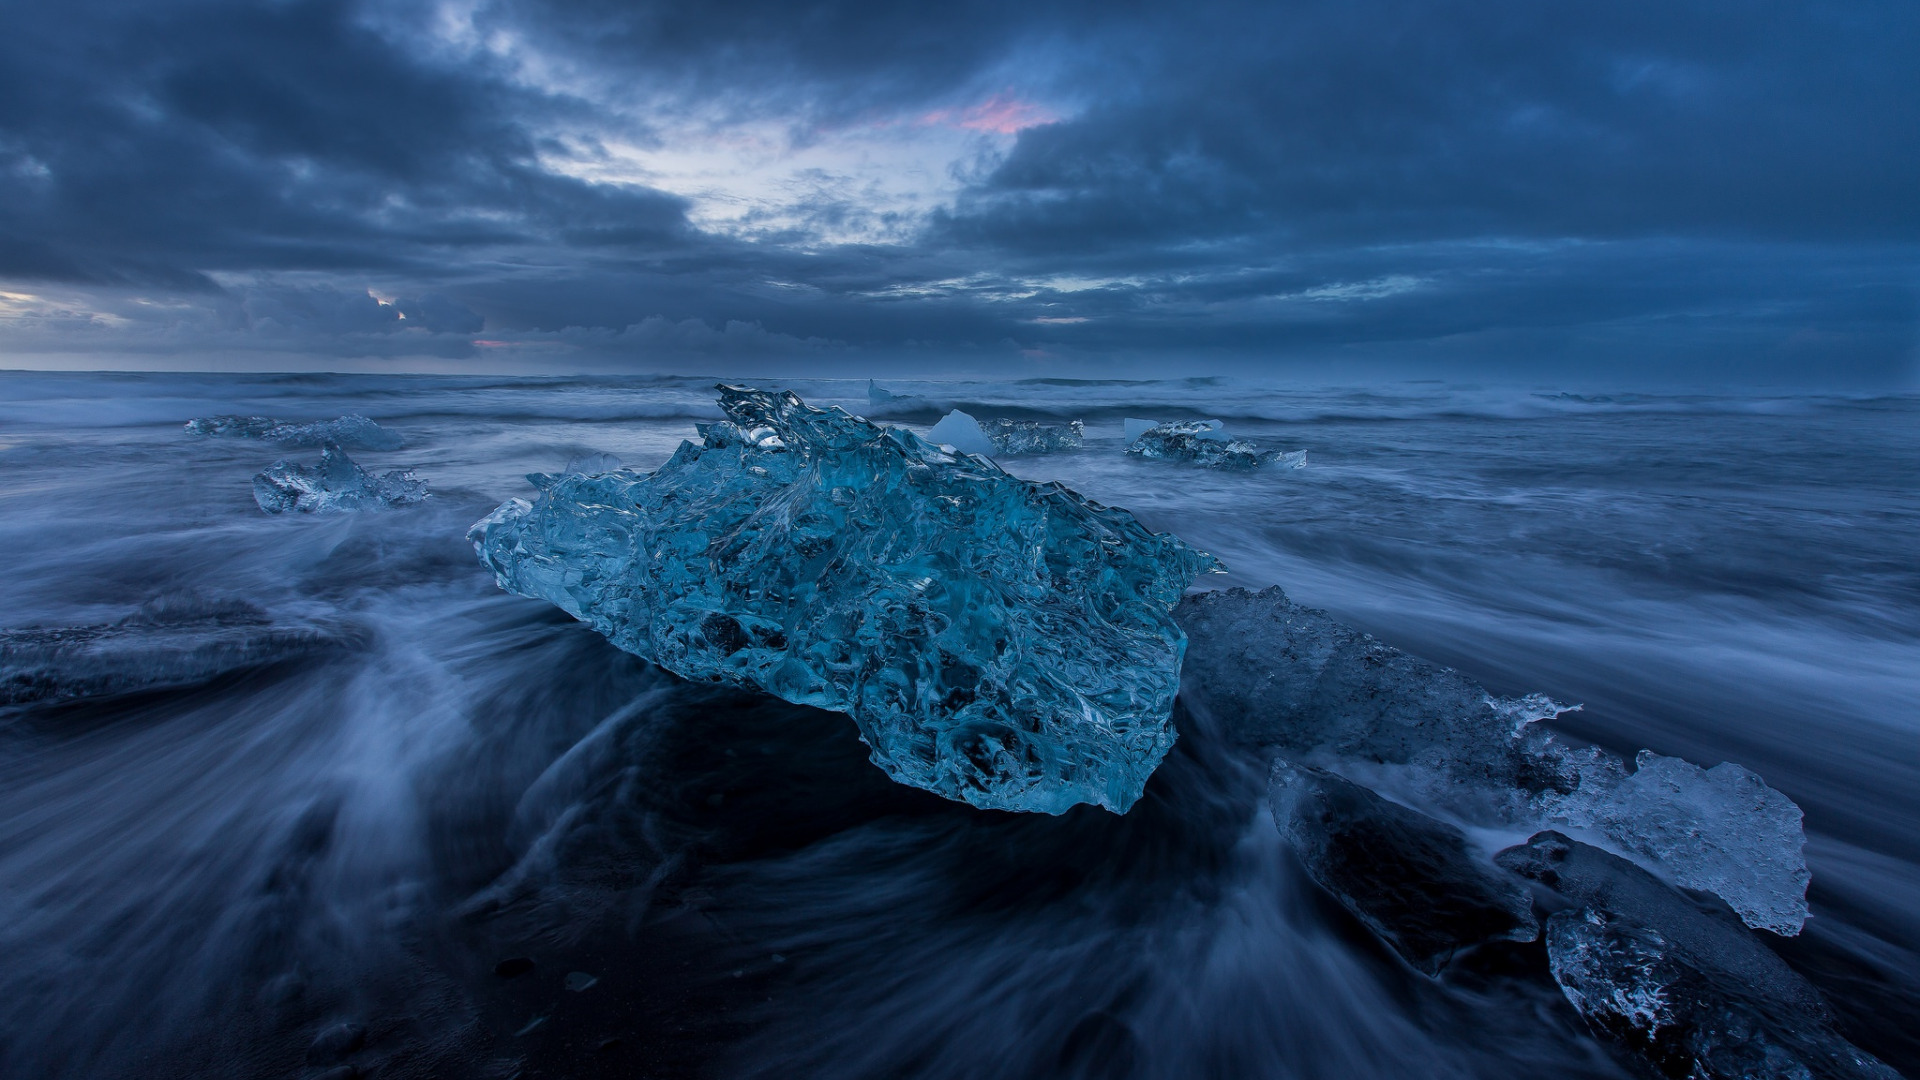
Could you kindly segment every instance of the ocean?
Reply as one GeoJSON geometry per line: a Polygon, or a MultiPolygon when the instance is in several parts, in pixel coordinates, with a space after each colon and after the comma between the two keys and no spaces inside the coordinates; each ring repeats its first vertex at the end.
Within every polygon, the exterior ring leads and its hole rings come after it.
{"type": "MultiPolygon", "coordinates": [[[[471,523],[577,455],[601,452],[650,470],[718,413],[710,378],[0,373],[0,632],[16,643],[105,641],[92,685],[10,684],[0,722],[0,1076],[411,1076],[1626,1077],[1547,978],[1540,945],[1482,950],[1435,980],[1410,970],[1304,876],[1263,805],[1264,770],[1189,730],[1126,816],[1084,806],[1058,817],[981,811],[887,781],[846,718],[739,691],[686,683],[622,652],[551,606],[500,591],[464,537],[471,523]],[[308,421],[361,413],[404,439],[400,449],[349,451],[370,469],[414,469],[433,497],[386,513],[268,516],[254,504],[251,476],[277,459],[317,460],[318,451],[188,434],[185,421],[218,413],[308,421]],[[111,645],[148,642],[133,662],[111,645]]],[[[1635,392],[1421,382],[1342,387],[1227,380],[942,382],[880,378],[895,399],[874,404],[863,380],[744,380],[923,432],[948,410],[1087,425],[1082,451],[1002,460],[1015,476],[1059,482],[1218,556],[1230,570],[1200,587],[1272,586],[1400,649],[1452,666],[1502,696],[1536,692],[1583,707],[1550,723],[1571,741],[1747,766],[1804,808],[1813,916],[1799,936],[1769,943],[1826,996],[1846,1037],[1911,1076],[1920,1063],[1920,395],[1635,392]],[[1307,467],[1228,474],[1123,455],[1124,418],[1216,419],[1265,448],[1308,451],[1307,467]]]]}

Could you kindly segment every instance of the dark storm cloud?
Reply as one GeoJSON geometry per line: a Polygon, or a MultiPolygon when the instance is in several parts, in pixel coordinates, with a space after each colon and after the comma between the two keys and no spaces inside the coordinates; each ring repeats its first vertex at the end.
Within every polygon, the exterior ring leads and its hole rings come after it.
{"type": "Polygon", "coordinates": [[[62,284],[88,294],[94,317],[44,307],[14,318],[14,348],[183,348],[198,340],[335,354],[468,356],[475,335],[573,350],[527,354],[533,364],[780,353],[1100,364],[1193,355],[1219,367],[1364,358],[1494,370],[1903,380],[1914,362],[1920,231],[1920,10],[1907,3],[1586,4],[1385,0],[1235,5],[647,3],[535,0],[445,6],[211,0],[166,5],[86,3],[16,13],[0,57],[0,280],[62,284]],[[959,192],[944,204],[901,210],[847,181],[745,216],[737,237],[695,225],[690,200],[638,183],[597,183],[556,172],[552,160],[612,160],[605,139],[668,150],[689,131],[771,118],[800,146],[853,130],[902,130],[1014,92],[1061,116],[955,168],[959,192]],[[834,240],[864,229],[889,241],[834,240]]]}

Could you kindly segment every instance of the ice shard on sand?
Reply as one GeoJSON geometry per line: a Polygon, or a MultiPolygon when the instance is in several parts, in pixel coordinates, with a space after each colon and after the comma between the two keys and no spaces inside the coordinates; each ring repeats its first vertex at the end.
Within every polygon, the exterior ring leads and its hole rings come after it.
{"type": "Polygon", "coordinates": [[[1059,485],[1020,481],[980,456],[950,453],[910,432],[806,405],[795,395],[721,386],[719,402],[729,419],[704,426],[657,471],[530,477],[541,492],[535,502],[511,499],[473,527],[475,547],[504,589],[550,601],[587,622],[617,645],[686,677],[755,686],[788,700],[847,713],[857,725],[875,763],[897,781],[986,808],[1059,813],[1081,802],[1125,812],[1174,741],[1170,715],[1186,641],[1169,612],[1196,575],[1218,568],[1215,559],[1059,485]]]}

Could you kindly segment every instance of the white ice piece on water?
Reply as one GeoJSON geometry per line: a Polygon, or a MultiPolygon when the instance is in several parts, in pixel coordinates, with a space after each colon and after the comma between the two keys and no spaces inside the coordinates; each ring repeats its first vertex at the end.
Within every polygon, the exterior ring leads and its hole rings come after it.
{"type": "Polygon", "coordinates": [[[998,449],[975,418],[966,412],[954,409],[933,426],[926,438],[935,444],[951,446],[961,452],[992,457],[998,449]]]}

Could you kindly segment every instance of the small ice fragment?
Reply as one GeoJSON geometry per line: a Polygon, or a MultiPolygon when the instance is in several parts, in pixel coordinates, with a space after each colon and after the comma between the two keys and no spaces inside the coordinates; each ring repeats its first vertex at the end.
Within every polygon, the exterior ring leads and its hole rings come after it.
{"type": "Polygon", "coordinates": [[[563,470],[563,475],[572,474],[593,475],[618,471],[623,467],[620,459],[613,455],[604,453],[591,453],[570,458],[563,470]]]}
{"type": "Polygon", "coordinates": [[[1196,575],[1219,567],[1215,558],[1143,527],[1127,512],[1088,502],[1065,487],[1014,479],[984,457],[956,456],[904,429],[880,427],[836,409],[812,409],[794,395],[723,386],[719,398],[729,420],[703,425],[657,472],[540,477],[538,501],[508,500],[468,534],[503,588],[557,604],[630,651],[687,678],[757,687],[789,701],[848,713],[871,750],[872,761],[897,781],[986,808],[1059,813],[1083,802],[1122,812],[1134,803],[1175,737],[1170,717],[1185,640],[1169,613],[1196,575]]]}
{"type": "Polygon", "coordinates": [[[997,452],[997,448],[978,422],[968,413],[956,409],[951,411],[928,431],[927,439],[936,444],[951,446],[962,452],[990,457],[997,452]]]}
{"type": "Polygon", "coordinates": [[[895,400],[897,395],[886,389],[878,387],[874,380],[869,379],[868,396],[870,404],[879,404],[895,400]]]}
{"type": "Polygon", "coordinates": [[[307,466],[288,460],[278,461],[252,479],[256,502],[266,513],[300,512],[304,513],[376,510],[419,502],[429,497],[426,486],[411,470],[395,470],[378,477],[353,462],[337,445],[325,445],[319,465],[307,466]]]}
{"type": "Polygon", "coordinates": [[[259,439],[289,446],[318,447],[329,443],[356,449],[389,450],[402,446],[402,438],[364,416],[351,414],[331,421],[296,423],[258,416],[214,416],[190,420],[184,425],[188,432],[202,436],[259,439]]]}
{"type": "Polygon", "coordinates": [[[1520,881],[1488,866],[1471,854],[1461,830],[1384,799],[1329,772],[1276,760],[1270,779],[1269,803],[1276,824],[1294,846],[1310,876],[1415,968],[1434,976],[1462,949],[1494,940],[1531,941],[1539,935],[1530,899],[1520,881]]]}
{"type": "Polygon", "coordinates": [[[597,984],[599,978],[588,973],[577,971],[568,972],[564,979],[565,988],[570,991],[579,992],[584,991],[597,984]]]}

